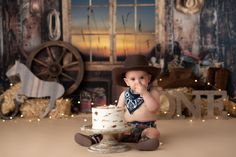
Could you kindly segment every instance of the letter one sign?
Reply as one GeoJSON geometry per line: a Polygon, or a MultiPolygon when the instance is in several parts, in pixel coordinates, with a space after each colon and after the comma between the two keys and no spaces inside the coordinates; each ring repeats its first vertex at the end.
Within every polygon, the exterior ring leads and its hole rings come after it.
{"type": "Polygon", "coordinates": [[[203,117],[210,118],[215,118],[214,111],[215,108],[217,108],[220,114],[219,116],[223,116],[224,102],[227,98],[227,94],[226,91],[205,90],[204,90],[195,90],[190,94],[195,98],[193,102],[189,100],[185,94],[183,92],[179,91],[175,91],[171,94],[167,93],[169,92],[163,91],[162,90],[161,95],[165,95],[168,99],[169,103],[169,109],[165,116],[165,118],[169,119],[175,117],[175,116],[179,117],[183,117],[182,113],[182,109],[184,105],[189,111],[192,114],[193,118],[201,118],[201,112],[202,104],[201,106],[202,98],[202,97],[206,98],[207,104],[207,113],[208,114],[203,117]],[[215,101],[215,97],[221,98],[220,101],[215,101]]]}

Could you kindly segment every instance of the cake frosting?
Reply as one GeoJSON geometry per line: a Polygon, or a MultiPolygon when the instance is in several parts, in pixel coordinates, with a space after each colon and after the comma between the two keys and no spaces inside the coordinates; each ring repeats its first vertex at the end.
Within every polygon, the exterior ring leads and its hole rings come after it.
{"type": "Polygon", "coordinates": [[[115,129],[121,129],[125,127],[124,112],[124,110],[113,105],[109,105],[111,106],[105,106],[93,107],[92,110],[92,128],[95,129],[106,129],[110,130],[115,129]]]}

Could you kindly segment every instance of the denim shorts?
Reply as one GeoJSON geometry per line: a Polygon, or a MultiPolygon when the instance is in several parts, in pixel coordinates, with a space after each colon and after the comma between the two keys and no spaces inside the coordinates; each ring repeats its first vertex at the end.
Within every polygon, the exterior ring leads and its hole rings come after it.
{"type": "Polygon", "coordinates": [[[141,135],[144,129],[149,128],[151,127],[156,128],[156,126],[155,121],[141,122],[135,121],[133,122],[128,122],[129,125],[133,127],[130,134],[128,135],[124,135],[121,140],[121,142],[137,142],[141,139],[141,135]]]}

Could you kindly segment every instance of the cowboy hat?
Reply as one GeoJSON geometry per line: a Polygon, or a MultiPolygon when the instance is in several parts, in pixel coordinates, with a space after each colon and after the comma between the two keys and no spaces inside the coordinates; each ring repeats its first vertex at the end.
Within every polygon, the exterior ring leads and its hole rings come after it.
{"type": "Polygon", "coordinates": [[[155,67],[149,66],[148,62],[145,56],[141,55],[137,54],[139,55],[133,55],[127,56],[123,67],[118,67],[113,69],[112,72],[112,77],[114,82],[118,85],[125,87],[127,87],[126,83],[124,81],[125,76],[126,72],[133,70],[141,70],[146,72],[150,74],[151,76],[150,84],[151,83],[156,79],[157,75],[159,75],[160,69],[159,69],[155,67]]]}

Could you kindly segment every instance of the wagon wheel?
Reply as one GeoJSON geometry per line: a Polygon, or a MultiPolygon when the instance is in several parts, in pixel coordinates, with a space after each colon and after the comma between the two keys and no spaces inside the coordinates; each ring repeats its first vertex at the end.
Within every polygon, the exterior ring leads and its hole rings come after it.
{"type": "Polygon", "coordinates": [[[27,63],[26,63],[30,70],[39,78],[43,80],[50,81],[56,81],[60,83],[64,86],[65,90],[65,94],[63,95],[68,95],[72,93],[77,89],[81,82],[84,74],[84,64],[80,54],[79,51],[70,44],[65,42],[59,41],[49,41],[44,43],[30,53],[27,59],[27,63]]]}

